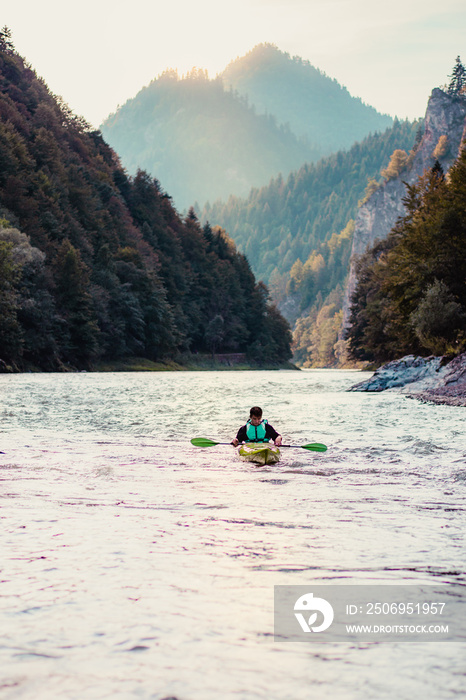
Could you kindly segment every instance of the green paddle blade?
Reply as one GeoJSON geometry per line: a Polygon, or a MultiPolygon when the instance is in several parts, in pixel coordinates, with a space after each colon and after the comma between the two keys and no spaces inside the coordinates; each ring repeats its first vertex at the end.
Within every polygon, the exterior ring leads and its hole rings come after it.
{"type": "Polygon", "coordinates": [[[194,446],[203,447],[207,447],[214,446],[221,443],[219,443],[214,441],[206,438],[198,437],[200,438],[193,438],[192,437],[191,442],[194,446]]]}
{"type": "Polygon", "coordinates": [[[325,452],[327,450],[327,446],[323,444],[317,443],[311,443],[313,444],[308,444],[300,446],[304,449],[321,452],[325,452]]]}

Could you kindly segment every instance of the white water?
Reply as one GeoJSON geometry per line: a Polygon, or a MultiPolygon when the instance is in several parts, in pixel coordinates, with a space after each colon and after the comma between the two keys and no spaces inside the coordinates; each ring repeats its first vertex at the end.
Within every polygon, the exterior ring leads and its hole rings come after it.
{"type": "Polygon", "coordinates": [[[355,644],[277,643],[273,641],[273,588],[275,584],[370,583],[452,584],[466,599],[465,546],[466,449],[463,408],[423,405],[396,393],[371,394],[345,393],[345,389],[368,375],[324,370],[296,372],[246,372],[1,375],[0,498],[0,659],[2,663],[0,694],[1,698],[67,699],[139,698],[301,700],[312,698],[454,698],[463,696],[466,683],[466,643],[355,644]],[[193,448],[188,440],[195,435],[230,441],[254,404],[262,405],[269,420],[289,443],[324,442],[330,447],[325,454],[288,449],[279,465],[259,469],[237,461],[232,447],[193,448]]]}

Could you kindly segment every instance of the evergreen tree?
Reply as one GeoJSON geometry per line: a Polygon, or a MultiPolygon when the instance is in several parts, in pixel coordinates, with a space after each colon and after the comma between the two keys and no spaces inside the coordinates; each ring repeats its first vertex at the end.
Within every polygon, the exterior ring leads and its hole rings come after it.
{"type": "Polygon", "coordinates": [[[62,338],[65,361],[80,367],[89,367],[92,361],[98,355],[98,337],[99,331],[89,289],[89,277],[88,270],[82,260],[79,252],[73,247],[69,241],[65,240],[59,249],[58,254],[54,263],[58,308],[62,315],[65,323],[62,338]]]}
{"type": "Polygon", "coordinates": [[[224,337],[224,319],[220,314],[216,314],[209,322],[205,331],[205,336],[206,342],[210,348],[214,358],[216,350],[221,343],[224,337]]]}
{"type": "Polygon", "coordinates": [[[10,55],[14,54],[14,46],[12,41],[12,37],[11,30],[5,25],[0,31],[0,51],[10,55]]]}
{"type": "Polygon", "coordinates": [[[18,300],[15,285],[18,279],[19,272],[18,267],[14,264],[12,252],[12,243],[0,240],[0,372],[4,369],[6,363],[14,362],[19,359],[22,348],[22,337],[21,328],[18,322],[17,314],[18,310],[18,300]]]}
{"type": "Polygon", "coordinates": [[[451,95],[459,95],[463,94],[466,86],[466,67],[462,64],[460,56],[458,54],[455,65],[450,76],[451,80],[448,86],[448,93],[451,95]]]}

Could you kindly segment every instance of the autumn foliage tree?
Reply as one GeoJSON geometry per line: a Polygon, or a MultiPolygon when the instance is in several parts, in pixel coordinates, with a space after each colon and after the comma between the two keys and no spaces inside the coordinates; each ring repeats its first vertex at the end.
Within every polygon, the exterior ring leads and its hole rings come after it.
{"type": "Polygon", "coordinates": [[[400,149],[396,149],[391,156],[389,163],[387,167],[381,170],[381,174],[387,181],[393,179],[397,177],[406,169],[408,161],[408,154],[404,150],[400,149]]]}

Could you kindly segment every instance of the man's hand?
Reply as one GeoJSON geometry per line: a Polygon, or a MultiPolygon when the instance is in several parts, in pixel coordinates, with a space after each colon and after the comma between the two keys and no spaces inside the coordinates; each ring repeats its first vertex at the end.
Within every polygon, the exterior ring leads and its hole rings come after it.
{"type": "Polygon", "coordinates": [[[274,444],[277,446],[280,446],[282,443],[282,437],[280,434],[276,439],[274,444]]]}
{"type": "Polygon", "coordinates": [[[232,445],[236,447],[239,443],[238,439],[236,438],[234,438],[231,442],[232,445]]]}

